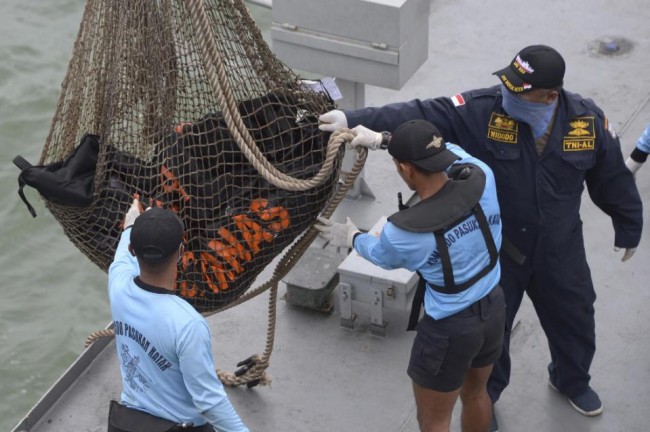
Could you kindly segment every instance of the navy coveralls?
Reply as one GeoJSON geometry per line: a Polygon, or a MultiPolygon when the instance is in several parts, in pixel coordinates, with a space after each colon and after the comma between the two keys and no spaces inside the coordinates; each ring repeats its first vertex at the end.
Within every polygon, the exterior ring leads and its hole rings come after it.
{"type": "MultiPolygon", "coordinates": [[[[376,131],[391,131],[407,120],[422,118],[435,124],[446,141],[456,143],[492,168],[495,175],[503,225],[503,235],[527,258],[523,265],[517,265],[507,254],[501,253],[502,283],[507,306],[506,326],[510,330],[525,291],[531,300],[548,340],[552,363],[549,368],[554,385],[569,397],[579,396],[588,388],[590,378],[589,371],[595,351],[594,303],[596,298],[585,253],[580,215],[581,196],[585,181],[592,201],[612,219],[615,232],[615,246],[626,248],[637,247],[642,229],[642,205],[633,176],[624,163],[618,138],[608,130],[608,123],[602,111],[590,100],[562,90],[552,132],[541,156],[537,155],[530,127],[509,117],[502,108],[500,86],[470,91],[453,97],[413,101],[345,112],[350,128],[360,124],[376,131]]],[[[502,357],[497,361],[488,385],[490,396],[495,403],[510,380],[509,332],[506,332],[502,357]]]]}

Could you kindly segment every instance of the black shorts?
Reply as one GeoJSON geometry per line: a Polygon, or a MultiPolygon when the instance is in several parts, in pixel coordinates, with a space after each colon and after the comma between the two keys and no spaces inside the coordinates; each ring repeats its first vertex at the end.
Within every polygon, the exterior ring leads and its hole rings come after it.
{"type": "Polygon", "coordinates": [[[425,314],[418,324],[407,373],[415,383],[423,387],[442,392],[449,392],[461,387],[470,368],[480,368],[494,363],[501,353],[505,326],[505,302],[501,287],[497,285],[487,296],[461,311],[444,319],[436,320],[425,314]]]}

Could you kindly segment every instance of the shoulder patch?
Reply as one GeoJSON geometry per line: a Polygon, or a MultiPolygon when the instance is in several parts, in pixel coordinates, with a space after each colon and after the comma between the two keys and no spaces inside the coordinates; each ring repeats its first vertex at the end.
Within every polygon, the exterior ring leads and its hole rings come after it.
{"type": "Polygon", "coordinates": [[[604,123],[605,129],[607,130],[612,138],[613,139],[617,139],[618,137],[617,133],[613,124],[609,122],[608,118],[606,117],[605,116],[604,123]]]}
{"type": "Polygon", "coordinates": [[[457,107],[460,106],[465,105],[465,100],[462,95],[462,94],[459,93],[451,97],[452,102],[456,108],[457,107]]]}

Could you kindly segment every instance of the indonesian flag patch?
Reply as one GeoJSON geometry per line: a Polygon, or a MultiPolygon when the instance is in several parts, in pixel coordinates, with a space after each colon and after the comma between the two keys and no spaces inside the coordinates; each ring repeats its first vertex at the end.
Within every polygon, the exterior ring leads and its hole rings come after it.
{"type": "Polygon", "coordinates": [[[451,99],[455,107],[461,106],[465,104],[465,101],[462,95],[461,94],[457,94],[453,96],[452,95],[451,99]]]}

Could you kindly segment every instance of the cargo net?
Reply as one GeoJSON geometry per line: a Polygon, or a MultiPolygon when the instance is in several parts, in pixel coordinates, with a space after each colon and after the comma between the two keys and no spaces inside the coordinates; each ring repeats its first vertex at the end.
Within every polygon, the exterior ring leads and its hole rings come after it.
{"type": "Polygon", "coordinates": [[[184,222],[186,251],[179,264],[176,292],[202,313],[216,311],[234,302],[249,288],[261,270],[311,225],[335,191],[343,149],[340,145],[328,147],[329,134],[318,131],[317,116],[333,107],[329,96],[302,88],[299,79],[271,53],[242,0],[116,0],[108,1],[88,1],[50,131],[40,161],[43,165],[64,160],[85,139],[95,139],[100,143],[91,205],[78,208],[47,202],[47,206],[72,242],[92,261],[106,272],[112,260],[122,229],[123,217],[136,193],[146,205],[157,205],[174,210],[184,222]]]}

